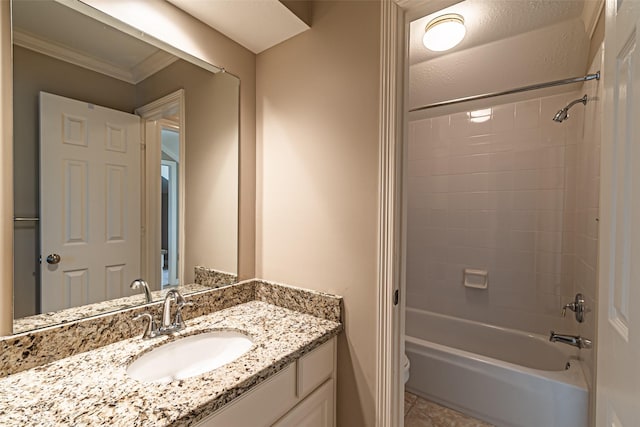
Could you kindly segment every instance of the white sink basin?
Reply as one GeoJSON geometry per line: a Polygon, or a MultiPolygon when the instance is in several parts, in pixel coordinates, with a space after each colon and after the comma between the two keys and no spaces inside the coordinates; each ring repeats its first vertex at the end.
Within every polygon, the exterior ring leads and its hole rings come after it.
{"type": "Polygon", "coordinates": [[[163,345],[143,355],[130,364],[126,371],[129,376],[140,381],[166,384],[175,380],[179,380],[199,375],[217,368],[233,361],[248,351],[253,345],[251,338],[239,332],[229,331],[212,331],[182,338],[163,345]]]}

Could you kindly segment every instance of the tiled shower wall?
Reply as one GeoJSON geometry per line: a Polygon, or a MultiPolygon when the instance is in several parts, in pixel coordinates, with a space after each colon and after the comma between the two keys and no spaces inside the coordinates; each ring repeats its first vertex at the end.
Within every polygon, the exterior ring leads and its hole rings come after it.
{"type": "Polygon", "coordinates": [[[547,335],[552,328],[570,334],[577,330],[576,322],[569,317],[561,319],[561,306],[573,299],[576,262],[576,200],[577,142],[582,133],[584,106],[579,104],[570,109],[570,118],[561,124],[551,120],[555,113],[569,102],[582,96],[582,91],[563,94],[410,122],[408,175],[407,272],[407,306],[547,335]],[[465,289],[463,282],[463,268],[480,269],[488,271],[488,289],[465,289]]]}

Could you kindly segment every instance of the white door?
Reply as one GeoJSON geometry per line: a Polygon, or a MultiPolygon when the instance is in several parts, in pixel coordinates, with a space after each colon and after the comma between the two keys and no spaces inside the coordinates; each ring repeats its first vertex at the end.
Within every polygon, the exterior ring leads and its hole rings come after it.
{"type": "Polygon", "coordinates": [[[599,283],[596,406],[596,426],[601,427],[625,427],[638,426],[640,422],[640,296],[640,70],[640,3],[636,0],[606,0],[605,70],[603,74],[605,93],[601,169],[601,209],[600,218],[599,283]]]}
{"type": "Polygon", "coordinates": [[[46,93],[40,92],[40,182],[41,252],[41,311],[48,312],[130,295],[129,283],[140,275],[140,175],[140,118],[134,115],[46,93]]]}

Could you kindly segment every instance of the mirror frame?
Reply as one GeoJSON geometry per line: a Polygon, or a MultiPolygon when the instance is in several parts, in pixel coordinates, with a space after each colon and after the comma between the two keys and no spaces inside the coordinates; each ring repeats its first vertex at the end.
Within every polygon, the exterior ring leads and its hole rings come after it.
{"type": "MultiPolygon", "coordinates": [[[[5,256],[0,256],[0,336],[13,335],[13,266],[14,262],[13,251],[14,227],[13,214],[13,103],[12,34],[11,1],[0,2],[0,54],[0,142],[1,146],[0,155],[0,231],[0,253],[5,256]]],[[[213,73],[224,72],[240,80],[238,76],[227,72],[224,68],[214,65],[175,46],[143,31],[109,14],[111,10],[116,11],[118,5],[109,5],[99,0],[86,0],[96,5],[96,7],[78,0],[52,0],[102,23],[168,52],[181,59],[213,73]],[[103,10],[95,8],[100,6],[103,10]]],[[[162,37],[162,30],[158,29],[155,33],[162,37]]],[[[183,44],[184,40],[177,40],[176,44],[183,44]]],[[[239,241],[236,256],[239,256],[239,241]]],[[[143,16],[143,11],[138,11],[139,15],[143,16]]],[[[238,193],[238,205],[241,197],[238,193]]],[[[198,50],[192,47],[188,50],[198,50]]]]}
{"type": "Polygon", "coordinates": [[[0,135],[1,139],[0,160],[0,224],[0,254],[4,255],[0,257],[0,335],[11,335],[13,331],[13,203],[13,116],[12,45],[11,2],[0,2],[0,103],[0,135]]]}

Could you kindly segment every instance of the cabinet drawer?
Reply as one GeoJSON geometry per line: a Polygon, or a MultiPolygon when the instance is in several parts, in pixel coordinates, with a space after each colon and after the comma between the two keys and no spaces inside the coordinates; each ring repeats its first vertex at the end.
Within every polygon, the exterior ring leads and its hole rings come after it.
{"type": "Polygon", "coordinates": [[[298,360],[297,387],[297,394],[298,398],[303,398],[326,380],[331,377],[334,369],[335,338],[333,338],[321,346],[298,360]]]}
{"type": "Polygon", "coordinates": [[[198,423],[196,427],[254,427],[269,426],[276,420],[288,411],[298,400],[295,395],[296,377],[296,364],[292,363],[283,370],[271,378],[260,384],[253,390],[246,393],[198,423]]]}

